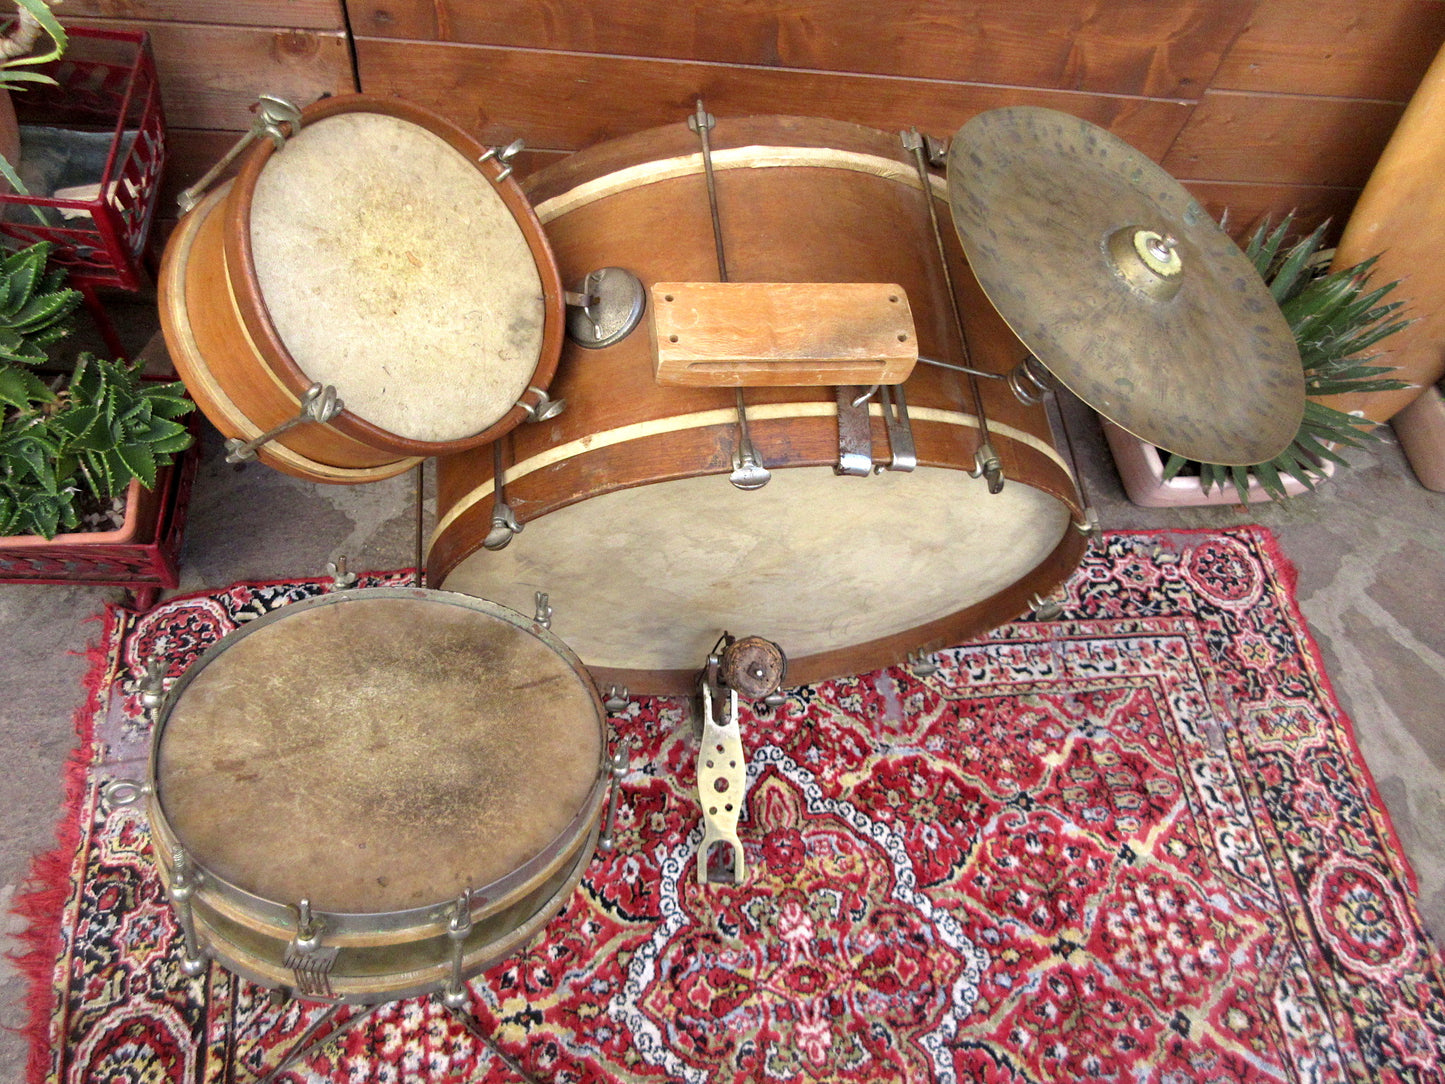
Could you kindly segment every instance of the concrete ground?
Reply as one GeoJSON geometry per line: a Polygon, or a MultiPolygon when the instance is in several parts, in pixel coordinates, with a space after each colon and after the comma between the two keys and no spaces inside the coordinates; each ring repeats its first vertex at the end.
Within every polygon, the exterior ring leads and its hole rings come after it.
{"type": "MultiPolygon", "coordinates": [[[[1141,509],[1126,501],[1096,422],[1075,406],[1069,412],[1088,490],[1106,528],[1217,527],[1255,521],[1273,529],[1299,573],[1298,596],[1330,673],[1420,883],[1420,907],[1438,943],[1445,944],[1445,581],[1445,497],[1418,485],[1393,440],[1350,457],[1354,465],[1313,494],[1282,506],[1172,511],[1141,509]]],[[[220,461],[219,442],[210,432],[192,502],[182,557],[182,591],[224,585],[237,580],[319,574],[341,553],[353,569],[403,567],[414,561],[414,490],[411,476],[363,487],[316,486],[255,465],[238,471],[220,461]]],[[[35,855],[52,847],[62,799],[62,766],[75,744],[71,720],[82,699],[83,650],[100,630],[86,619],[99,613],[114,589],[0,585],[0,744],[9,765],[0,780],[0,914],[5,914],[1,947],[14,952],[16,925],[8,912],[35,855]]],[[[24,1025],[24,982],[7,962],[0,964],[0,1024],[9,1030],[24,1025]]],[[[0,1032],[0,1080],[22,1081],[26,1047],[20,1035],[0,1032]]],[[[143,311],[131,333],[142,343],[149,334],[143,311]]]]}

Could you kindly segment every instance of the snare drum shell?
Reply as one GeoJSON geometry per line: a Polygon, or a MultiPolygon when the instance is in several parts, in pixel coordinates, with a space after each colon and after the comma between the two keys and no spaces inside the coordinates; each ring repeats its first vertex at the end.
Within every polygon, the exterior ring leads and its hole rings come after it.
{"type": "MultiPolygon", "coordinates": [[[[159,283],[163,327],[184,381],[198,384],[197,402],[226,435],[248,440],[298,415],[302,395],[315,380],[297,361],[272,316],[278,298],[273,291],[270,305],[258,273],[252,215],[268,164],[285,150],[262,138],[243,154],[236,178],[224,193],[199,205],[181,223],[167,248],[159,283]]],[[[354,410],[343,410],[327,424],[302,424],[275,439],[281,450],[261,456],[276,468],[317,481],[366,481],[403,471],[420,457],[443,455],[490,442],[528,417],[529,387],[545,392],[553,375],[562,338],[565,312],[561,282],[547,239],[517,182],[486,148],[450,122],[402,100],[346,94],[320,101],[304,110],[296,142],[314,138],[319,123],[385,118],[437,146],[449,167],[486,181],[482,192],[492,192],[523,243],[538,276],[540,322],[536,361],[508,356],[482,359],[484,364],[527,365],[508,378],[518,396],[463,436],[432,439],[385,428],[354,410]]],[[[421,255],[400,251],[354,253],[361,267],[382,266],[369,276],[417,302],[415,272],[400,261],[426,262],[421,255]]],[[[368,237],[366,243],[401,247],[406,223],[398,222],[378,240],[368,237]]],[[[425,398],[434,388],[403,388],[399,394],[425,398]]],[[[308,303],[308,296],[286,297],[289,308],[308,303]]],[[[318,307],[314,322],[325,325],[329,310],[318,307]]],[[[435,201],[442,197],[419,191],[417,199],[435,201]]],[[[272,204],[286,205],[284,195],[267,197],[272,204]]],[[[345,380],[336,384],[345,402],[345,380]]],[[[368,180],[350,182],[363,188],[368,180]]]]}
{"type": "Polygon", "coordinates": [[[604,785],[605,711],[579,660],[552,634],[502,606],[445,592],[386,588],[343,592],[294,603],[254,620],[209,649],[168,693],[152,738],[148,807],[158,871],[169,890],[185,865],[192,920],[206,952],[229,969],[267,986],[306,989],[287,958],[303,897],[322,926],[321,945],[337,954],[324,984],[329,996],[353,1002],[381,1001],[440,990],[451,979],[453,943],[447,932],[461,891],[471,894],[461,973],[467,977],[513,952],[566,903],[594,852],[604,785]],[[555,750],[535,763],[491,759],[497,751],[528,743],[555,750]],[[535,808],[500,809],[512,791],[543,800],[535,808]],[[369,648],[367,632],[380,629],[385,643],[369,648]]]}
{"type": "MultiPolygon", "coordinates": [[[[887,524],[864,523],[875,494],[880,515],[899,513],[898,533],[918,532],[921,551],[951,546],[936,535],[938,503],[1018,502],[1018,529],[1044,532],[1031,567],[987,596],[886,629],[886,621],[841,634],[840,641],[789,652],[789,680],[800,683],[900,662],[911,651],[936,649],[1013,618],[1064,580],[1082,556],[1086,538],[1071,525],[1080,508],[1072,475],[1053,447],[1046,412],[1018,402],[1000,381],[978,381],[992,440],[1008,480],[1002,498],[990,498],[970,475],[981,438],[970,381],[959,373],[920,363],[904,386],[918,453],[917,473],[827,479],[838,456],[838,429],[832,388],[758,388],[745,391],[752,440],[774,480],[756,493],[739,493],[727,483],[738,438],[733,389],[659,387],[652,378],[651,342],[641,330],[601,351],[566,344],[553,392],[570,406],[548,423],[518,428],[503,442],[507,502],[525,529],[499,554],[479,548],[491,528],[493,483],[490,452],[467,452],[439,463],[439,523],[428,558],[429,581],[473,594],[546,589],[567,637],[602,684],[619,683],[635,692],[686,693],[720,628],[692,627],[717,593],[746,585],[746,565],[724,585],[700,585],[699,566],[682,559],[694,542],[687,515],[702,523],[722,509],[741,518],[787,487],[807,493],[818,506],[787,512],[796,585],[823,574],[832,555],[889,533],[887,524]],[[634,614],[622,606],[610,621],[585,599],[581,606],[596,632],[566,624],[566,616],[593,588],[556,575],[579,555],[530,557],[562,509],[577,521],[577,530],[631,535],[593,580],[636,577],[639,590],[662,580],[676,599],[672,614],[634,614]],[[645,510],[666,500],[669,485],[685,505],[663,528],[603,513],[607,502],[645,510]],[[690,645],[669,662],[643,644],[628,658],[627,640],[646,624],[690,645]],[[816,537],[808,520],[835,519],[816,537]],[[643,572],[629,570],[636,554],[645,557],[643,572]]],[[[711,137],[729,277],[732,281],[897,282],[908,292],[921,355],[1003,373],[1023,359],[1024,349],[979,291],[950,229],[943,236],[969,342],[961,347],[916,170],[896,137],[855,125],[813,119],[769,117],[719,121],[711,137]]],[[[708,199],[695,134],[680,124],[583,151],[529,178],[527,187],[567,277],[601,266],[626,266],[647,284],[718,279],[708,199]]],[[[786,575],[757,583],[754,603],[744,597],[731,611],[742,621],[789,590],[786,575]]],[[[871,588],[879,598],[936,588],[879,568],[871,588]]],[[[838,596],[798,621],[822,628],[848,622],[849,598],[838,596]]],[[[968,575],[966,554],[936,561],[924,551],[916,565],[922,577],[968,575]]],[[[873,454],[886,463],[889,446],[881,411],[873,405],[873,454]]],[[[948,223],[946,190],[940,177],[930,183],[943,223],[948,223]]],[[[766,531],[738,539],[738,547],[767,547],[766,531]]],[[[732,633],[770,635],[767,628],[735,627],[732,633]]]]}

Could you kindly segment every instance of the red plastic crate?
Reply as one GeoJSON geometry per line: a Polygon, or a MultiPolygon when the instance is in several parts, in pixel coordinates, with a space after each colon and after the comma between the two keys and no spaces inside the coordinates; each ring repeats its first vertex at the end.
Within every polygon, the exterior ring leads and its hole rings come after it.
{"type": "Polygon", "coordinates": [[[96,287],[142,290],[149,282],[145,256],[166,158],[166,126],[154,61],[147,35],[142,31],[66,28],[70,41],[64,57],[36,69],[56,79],[58,86],[31,84],[12,96],[20,123],[113,133],[96,199],[61,199],[0,193],[0,203],[85,212],[88,217],[72,217],[57,225],[43,225],[31,215],[10,212],[0,224],[0,233],[24,246],[41,240],[53,243],[52,262],[68,269],[70,283],[93,297],[96,287]],[[136,132],[133,142],[122,150],[126,131],[136,132]]]}

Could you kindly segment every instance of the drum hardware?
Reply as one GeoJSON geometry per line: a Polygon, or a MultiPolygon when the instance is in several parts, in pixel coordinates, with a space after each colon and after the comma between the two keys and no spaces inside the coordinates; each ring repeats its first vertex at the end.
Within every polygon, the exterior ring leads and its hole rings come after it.
{"type": "Polygon", "coordinates": [[[1031,405],[1041,402],[1051,389],[1047,379],[1047,372],[1032,354],[1028,355],[1006,375],[1010,389],[1021,402],[1031,405]]]}
{"type": "MultiPolygon", "coordinates": [[[[944,280],[952,319],[966,366],[970,361],[967,334],[934,203],[933,190],[928,171],[931,151],[936,151],[936,144],[930,148],[928,139],[914,128],[899,134],[904,148],[912,153],[927,212],[930,229],[939,258],[939,264],[944,280]]],[[[996,495],[1002,491],[1004,479],[1000,462],[992,445],[988,421],[976,372],[969,366],[965,372],[979,430],[979,445],[975,455],[975,470],[970,472],[970,477],[986,476],[989,494],[996,495]]]]}
{"type": "Polygon", "coordinates": [[[871,430],[868,402],[876,388],[862,388],[852,385],[840,385],[835,388],[838,426],[838,459],[833,471],[840,476],[866,477],[872,473],[871,430]]]}
{"type": "Polygon", "coordinates": [[[331,590],[338,591],[354,586],[357,581],[357,575],[347,569],[347,558],[344,554],[338,556],[335,562],[329,562],[326,566],[326,572],[332,581],[331,590]]]}
{"type": "Polygon", "coordinates": [[[549,597],[547,593],[538,590],[535,594],[535,608],[534,623],[541,628],[550,630],[554,611],[549,602],[549,597]]]}
{"type": "Polygon", "coordinates": [[[703,726],[697,771],[699,797],[704,816],[704,832],[698,854],[697,880],[700,885],[710,883],[709,858],[714,845],[721,843],[731,848],[731,884],[741,884],[745,875],[745,859],[741,843],[737,835],[737,824],[746,787],[746,766],[739,728],[738,693],[736,689],[726,689],[725,716],[720,720],[714,716],[713,681],[703,680],[701,684],[703,726]]]}
{"type": "Polygon", "coordinates": [[[614,713],[622,710],[628,705],[628,689],[626,685],[610,684],[607,689],[603,702],[604,708],[609,712],[614,713]]]}
{"type": "Polygon", "coordinates": [[[425,573],[424,569],[425,485],[425,459],[420,459],[417,463],[415,472],[414,561],[413,585],[419,588],[424,587],[425,573]]]}
{"type": "Polygon", "coordinates": [[[182,215],[191,211],[201,197],[233,161],[256,139],[262,136],[270,137],[278,150],[282,147],[288,135],[300,130],[302,118],[300,109],[287,100],[271,95],[260,95],[256,108],[256,116],[250,127],[221,159],[217,162],[199,179],[176,198],[182,215]]]}
{"type": "Polygon", "coordinates": [[[1062,602],[1054,598],[1046,598],[1036,592],[1030,601],[1030,609],[1035,619],[1042,621],[1054,621],[1062,614],[1064,608],[1062,602]]]}
{"type": "Polygon", "coordinates": [[[612,787],[603,821],[603,827],[598,840],[598,850],[609,854],[615,847],[614,829],[616,812],[622,789],[622,780],[627,771],[629,749],[626,743],[619,739],[614,752],[609,762],[609,774],[612,780],[612,787]]]}
{"type": "Polygon", "coordinates": [[[1020,106],[982,112],[961,128],[949,148],[947,184],[950,209],[960,243],[984,293],[1039,364],[1096,411],[1148,442],[1193,460],[1244,465],[1270,459],[1293,440],[1305,405],[1303,372],[1293,334],[1272,295],[1241,250],[1180,183],[1146,155],[1099,126],[1054,110],[1020,106]],[[1108,335],[1098,333],[1100,313],[1108,313],[1108,335]]]}
{"type": "Polygon", "coordinates": [[[764,700],[777,693],[786,677],[787,662],[786,655],[778,644],[758,636],[748,636],[736,639],[725,636],[726,643],[718,658],[716,669],[716,683],[736,691],[748,699],[755,701],[764,700]]]}
{"type": "Polygon", "coordinates": [[[327,423],[344,409],[344,402],[338,398],[336,387],[315,382],[311,384],[301,398],[301,408],[299,414],[246,442],[236,438],[230,438],[225,442],[226,462],[236,464],[248,462],[256,458],[256,450],[290,429],[307,422],[327,423]]]}
{"type": "Polygon", "coordinates": [[[479,164],[493,158],[503,167],[493,180],[499,184],[512,174],[512,159],[525,148],[525,141],[519,138],[500,150],[496,148],[489,148],[476,159],[479,164]]]}
{"type": "MultiPolygon", "coordinates": [[[[720,282],[729,282],[717,195],[709,132],[715,125],[715,118],[705,110],[703,102],[698,98],[695,113],[688,117],[688,127],[699,136],[710,211],[718,272],[720,282]]],[[[735,391],[738,432],[733,471],[728,479],[736,488],[747,491],[758,489],[767,484],[772,474],[761,462],[751,441],[742,389],[738,387],[735,391]]]]}
{"type": "Polygon", "coordinates": [[[188,977],[194,978],[203,973],[207,966],[207,960],[201,946],[195,923],[192,901],[195,891],[201,882],[202,878],[187,854],[177,847],[173,855],[174,870],[168,893],[182,931],[184,949],[181,966],[182,972],[188,977]]]}
{"type": "Polygon", "coordinates": [[[561,414],[566,409],[566,399],[552,399],[545,390],[534,386],[529,386],[525,394],[535,394],[537,398],[536,405],[529,404],[519,399],[517,404],[526,412],[528,423],[535,423],[549,420],[561,414]]]}
{"type": "Polygon", "coordinates": [[[471,909],[471,892],[469,888],[460,894],[453,907],[447,926],[447,935],[452,944],[451,955],[451,975],[440,994],[441,1001],[448,1009],[459,1009],[467,1006],[469,999],[464,980],[463,969],[465,954],[465,942],[473,928],[471,909]]]}
{"type": "Polygon", "coordinates": [[[612,345],[629,335],[641,321],[646,309],[646,290],[638,276],[626,269],[618,267],[604,267],[588,272],[575,291],[569,291],[563,296],[567,306],[567,332],[572,341],[586,349],[599,349],[612,345]]]}
{"type": "Polygon", "coordinates": [[[339,953],[339,947],[323,945],[321,939],[326,927],[325,920],[312,914],[309,898],[302,898],[294,910],[296,917],[296,930],[292,940],[286,947],[282,966],[292,971],[296,981],[296,989],[304,995],[327,998],[334,996],[329,976],[339,953]]]}
{"type": "Polygon", "coordinates": [[[518,522],[505,497],[505,476],[502,450],[500,441],[493,445],[494,496],[491,523],[491,530],[481,544],[486,550],[495,551],[505,548],[516,534],[521,532],[524,526],[518,522]]]}
{"type": "Polygon", "coordinates": [[[884,385],[879,388],[880,404],[890,448],[890,460],[886,465],[880,464],[874,467],[875,474],[884,470],[910,472],[917,468],[916,451],[908,415],[906,397],[902,384],[891,387],[884,385]]]}
{"type": "Polygon", "coordinates": [[[934,653],[920,650],[908,653],[907,663],[917,677],[922,678],[930,677],[937,673],[940,668],[934,653]]]}

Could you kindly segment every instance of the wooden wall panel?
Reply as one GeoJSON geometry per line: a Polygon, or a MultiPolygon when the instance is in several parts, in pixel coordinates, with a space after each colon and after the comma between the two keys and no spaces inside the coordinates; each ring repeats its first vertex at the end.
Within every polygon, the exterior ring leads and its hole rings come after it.
{"type": "Polygon", "coordinates": [[[1174,176],[1195,180],[1244,181],[1362,188],[1404,108],[1388,102],[1210,91],[1196,109],[1162,163],[1174,176]]]}
{"type": "Polygon", "coordinates": [[[101,18],[150,22],[160,21],[341,30],[345,29],[345,19],[340,0],[66,0],[56,11],[65,24],[73,20],[101,18]]]}
{"type": "Polygon", "coordinates": [[[1438,0],[1385,0],[1375,3],[1305,0],[1263,0],[1225,59],[1213,82],[1213,88],[1407,102],[1445,38],[1445,4],[1438,0]]]}
{"type": "Polygon", "coordinates": [[[534,148],[572,150],[627,133],[685,120],[699,95],[715,115],[798,114],[837,118],[888,130],[914,126],[933,135],[948,136],[977,111],[1010,104],[1035,104],[1065,110],[1098,123],[1157,158],[1167,150],[1191,110],[1187,103],[1010,87],[640,59],[449,44],[356,39],[360,83],[367,92],[410,99],[450,118],[488,143],[504,144],[519,136],[534,148]]]}
{"type": "Polygon", "coordinates": [[[343,32],[298,29],[170,23],[139,23],[126,20],[93,21],[71,20],[73,24],[145,29],[151,37],[168,125],[175,127],[243,131],[251,121],[250,108],[260,93],[273,93],[306,104],[325,94],[355,89],[348,44],[343,32]]]}
{"type": "Polygon", "coordinates": [[[1252,11],[1256,0],[986,0],[965,4],[950,0],[813,0],[760,4],[753,0],[717,0],[685,5],[672,0],[629,0],[600,4],[587,0],[349,0],[353,31],[360,37],[387,37],[610,55],[709,61],[734,65],[862,73],[1128,95],[1197,98],[1252,11]]]}

